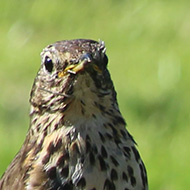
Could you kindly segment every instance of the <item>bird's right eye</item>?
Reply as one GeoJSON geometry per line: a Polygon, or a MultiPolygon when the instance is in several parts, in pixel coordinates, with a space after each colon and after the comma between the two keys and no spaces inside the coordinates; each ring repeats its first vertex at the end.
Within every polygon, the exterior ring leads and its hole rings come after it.
{"type": "Polygon", "coordinates": [[[48,58],[50,57],[45,57],[44,66],[45,64],[45,68],[50,74],[52,72],[53,68],[53,64],[52,59],[48,58]]]}

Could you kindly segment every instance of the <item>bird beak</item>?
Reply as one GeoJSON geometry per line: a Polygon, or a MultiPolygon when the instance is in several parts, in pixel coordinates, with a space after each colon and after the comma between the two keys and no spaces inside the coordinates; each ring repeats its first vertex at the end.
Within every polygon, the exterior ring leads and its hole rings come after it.
{"type": "MultiPolygon", "coordinates": [[[[87,53],[86,53],[82,55],[78,64],[69,65],[69,66],[64,69],[65,70],[59,73],[58,72],[58,76],[59,78],[64,76],[64,75],[68,73],[76,75],[78,73],[84,70],[87,66],[91,65],[91,63],[93,63],[93,59],[91,55],[87,53]]],[[[93,69],[100,73],[101,72],[102,72],[98,67],[97,65],[93,64],[92,64],[93,69]]]]}

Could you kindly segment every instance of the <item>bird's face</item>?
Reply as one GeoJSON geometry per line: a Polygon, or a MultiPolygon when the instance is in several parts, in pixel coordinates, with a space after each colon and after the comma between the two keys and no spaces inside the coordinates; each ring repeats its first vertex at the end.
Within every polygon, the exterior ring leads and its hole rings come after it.
{"type": "Polygon", "coordinates": [[[42,60],[41,67],[35,80],[31,95],[31,102],[35,104],[44,104],[49,101],[56,96],[62,97],[62,99],[74,96],[77,98],[77,96],[84,96],[88,97],[88,94],[84,93],[89,93],[88,88],[93,93],[97,93],[98,96],[104,96],[112,93],[113,89],[113,85],[107,68],[108,59],[105,53],[105,47],[103,42],[98,42],[90,40],[84,40],[82,39],[80,40],[60,41],[46,47],[41,54],[42,60]]]}

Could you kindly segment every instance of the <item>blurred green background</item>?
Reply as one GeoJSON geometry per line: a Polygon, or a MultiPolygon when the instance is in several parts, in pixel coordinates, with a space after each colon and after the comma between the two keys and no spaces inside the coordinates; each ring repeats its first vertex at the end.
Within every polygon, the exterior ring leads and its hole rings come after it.
{"type": "Polygon", "coordinates": [[[150,190],[173,190],[190,189],[190,154],[189,147],[190,131],[189,127],[190,115],[189,109],[190,105],[189,97],[190,75],[190,0],[184,0],[101,0],[57,0],[53,1],[43,0],[38,1],[16,0],[0,0],[0,7],[0,131],[0,175],[3,173],[23,142],[29,125],[29,97],[32,84],[40,64],[40,53],[45,46],[58,40],[80,38],[100,39],[105,41],[109,58],[109,67],[118,95],[118,101],[122,112],[128,123],[128,128],[138,143],[139,149],[147,168],[148,173],[150,190]]]}

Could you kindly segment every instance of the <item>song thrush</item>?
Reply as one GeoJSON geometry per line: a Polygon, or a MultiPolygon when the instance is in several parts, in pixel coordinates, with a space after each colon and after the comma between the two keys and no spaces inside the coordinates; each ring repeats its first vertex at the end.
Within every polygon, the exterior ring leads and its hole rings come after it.
{"type": "Polygon", "coordinates": [[[106,49],[103,42],[97,42],[92,40],[80,39],[75,40],[60,41],[46,47],[41,54],[42,59],[41,63],[41,67],[34,82],[30,97],[31,110],[30,114],[31,120],[30,127],[24,143],[21,149],[12,162],[4,174],[0,182],[0,190],[105,190],[148,190],[146,171],[144,165],[136,148],[135,143],[132,137],[126,129],[126,124],[119,110],[116,98],[116,93],[107,68],[108,59],[105,53],[106,49]]]}

